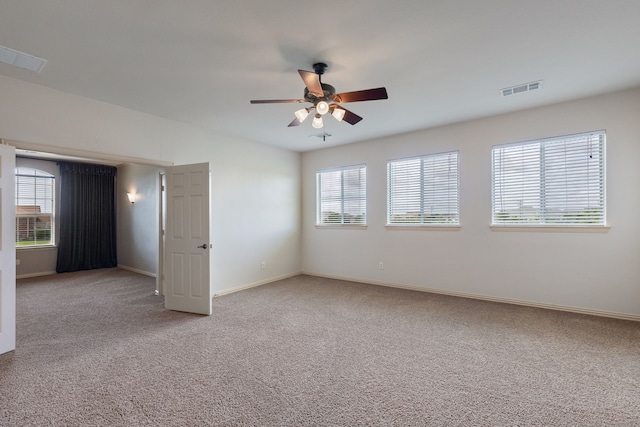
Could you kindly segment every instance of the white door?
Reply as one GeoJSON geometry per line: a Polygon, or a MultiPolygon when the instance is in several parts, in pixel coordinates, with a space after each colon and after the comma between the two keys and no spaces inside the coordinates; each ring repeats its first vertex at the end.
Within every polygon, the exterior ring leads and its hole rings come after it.
{"type": "Polygon", "coordinates": [[[16,280],[15,219],[15,150],[13,146],[0,144],[0,354],[15,350],[16,324],[16,280]]]}
{"type": "Polygon", "coordinates": [[[212,314],[212,299],[209,261],[209,200],[210,182],[209,163],[166,167],[166,193],[167,203],[165,248],[166,252],[165,261],[166,273],[165,305],[167,309],[208,315],[212,314]]]}

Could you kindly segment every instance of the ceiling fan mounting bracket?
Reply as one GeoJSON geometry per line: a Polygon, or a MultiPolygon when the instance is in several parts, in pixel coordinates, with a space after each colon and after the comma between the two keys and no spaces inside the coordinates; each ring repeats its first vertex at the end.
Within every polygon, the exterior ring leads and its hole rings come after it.
{"type": "Polygon", "coordinates": [[[320,76],[323,75],[326,70],[327,70],[328,66],[326,63],[318,62],[320,63],[314,63],[313,66],[314,72],[320,76]]]}

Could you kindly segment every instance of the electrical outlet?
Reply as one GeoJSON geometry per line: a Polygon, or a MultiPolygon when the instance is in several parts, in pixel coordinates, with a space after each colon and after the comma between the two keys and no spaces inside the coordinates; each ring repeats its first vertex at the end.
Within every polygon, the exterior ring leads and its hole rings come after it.
{"type": "Polygon", "coordinates": [[[379,270],[384,270],[384,264],[383,262],[379,262],[379,270]]]}
{"type": "Polygon", "coordinates": [[[16,265],[20,265],[21,264],[21,260],[17,258],[16,259],[16,265]]]}
{"type": "Polygon", "coordinates": [[[267,262],[263,261],[261,263],[261,270],[265,270],[266,268],[266,263],[267,262]]]}

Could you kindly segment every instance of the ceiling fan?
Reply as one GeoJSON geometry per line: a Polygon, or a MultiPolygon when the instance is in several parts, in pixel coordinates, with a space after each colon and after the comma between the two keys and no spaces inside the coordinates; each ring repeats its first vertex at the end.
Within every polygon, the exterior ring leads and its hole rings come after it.
{"type": "Polygon", "coordinates": [[[258,100],[250,100],[251,104],[280,103],[299,103],[308,102],[314,105],[295,111],[295,118],[287,127],[299,126],[311,113],[315,113],[312,123],[313,128],[321,129],[324,125],[322,117],[328,113],[338,120],[354,125],[363,118],[339,105],[343,103],[385,99],[389,99],[385,87],[350,92],[338,93],[332,85],[321,82],[321,77],[328,67],[325,63],[313,63],[314,72],[302,70],[298,71],[305,85],[304,98],[300,99],[258,100]]]}

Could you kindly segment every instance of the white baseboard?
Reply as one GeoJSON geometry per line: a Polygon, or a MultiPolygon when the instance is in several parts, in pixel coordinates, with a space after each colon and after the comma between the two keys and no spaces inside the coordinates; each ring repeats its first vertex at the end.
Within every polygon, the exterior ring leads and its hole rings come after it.
{"type": "Polygon", "coordinates": [[[228,289],[217,291],[213,294],[213,297],[217,297],[237,292],[259,286],[280,280],[285,279],[303,274],[301,271],[292,273],[267,279],[228,289]]]}
{"type": "Polygon", "coordinates": [[[484,295],[460,292],[406,285],[355,278],[351,277],[330,275],[307,271],[300,272],[306,275],[360,283],[424,292],[466,298],[531,307],[539,308],[583,314],[604,317],[635,321],[640,321],[640,315],[582,308],[578,307],[557,305],[523,300],[519,300],[488,296],[484,295]]]}
{"type": "Polygon", "coordinates": [[[156,274],[151,272],[146,271],[132,267],[126,266],[127,265],[118,264],[118,268],[125,270],[152,277],[156,278],[156,274]]]}
{"type": "Polygon", "coordinates": [[[16,275],[16,279],[19,279],[37,277],[41,276],[54,275],[58,273],[55,271],[45,271],[43,272],[31,273],[19,275],[16,275]]]}

